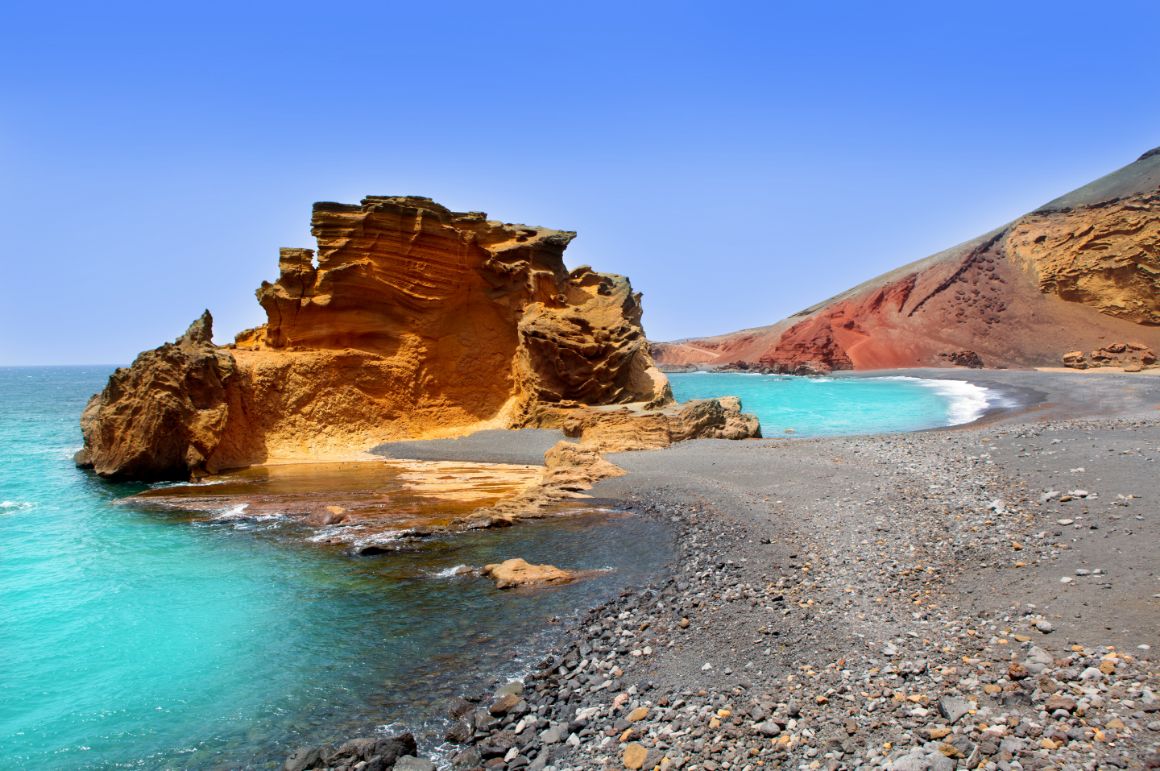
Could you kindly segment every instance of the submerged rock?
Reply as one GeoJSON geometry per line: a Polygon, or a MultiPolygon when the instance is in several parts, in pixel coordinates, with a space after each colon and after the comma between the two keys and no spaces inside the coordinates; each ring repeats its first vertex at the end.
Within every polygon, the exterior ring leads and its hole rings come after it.
{"type": "Polygon", "coordinates": [[[404,733],[393,737],[362,737],[349,740],[335,748],[331,746],[301,748],[292,753],[283,765],[283,771],[307,771],[311,769],[349,769],[358,768],[364,771],[371,769],[409,768],[415,771],[435,768],[430,762],[416,757],[417,747],[413,734],[404,733]]]}

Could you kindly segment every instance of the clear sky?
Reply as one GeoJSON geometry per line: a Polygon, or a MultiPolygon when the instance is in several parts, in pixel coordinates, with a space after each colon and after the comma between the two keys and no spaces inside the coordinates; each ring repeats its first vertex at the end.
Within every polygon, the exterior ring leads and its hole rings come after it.
{"type": "Polygon", "coordinates": [[[5,285],[0,310],[0,364],[126,363],[139,351],[176,337],[205,306],[215,314],[218,341],[263,320],[252,290],[275,275],[278,246],[310,246],[309,209],[314,200],[356,201],[366,194],[425,194],[455,209],[481,209],[500,219],[580,231],[567,261],[629,275],[645,296],[645,327],[654,340],[709,334],[769,323],[877,274],[974,236],[1130,161],[1160,142],[1160,3],[925,3],[855,2],[304,3],[283,2],[10,3],[0,27],[0,221],[5,285]]]}

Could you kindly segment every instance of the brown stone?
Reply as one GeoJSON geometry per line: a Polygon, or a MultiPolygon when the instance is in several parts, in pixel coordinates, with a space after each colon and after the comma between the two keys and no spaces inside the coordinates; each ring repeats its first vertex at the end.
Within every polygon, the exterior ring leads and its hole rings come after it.
{"type": "Polygon", "coordinates": [[[513,709],[520,702],[521,698],[518,694],[512,693],[505,693],[496,698],[488,708],[489,712],[494,716],[504,715],[513,709]]]}
{"type": "Polygon", "coordinates": [[[648,753],[647,749],[639,743],[634,742],[626,745],[623,755],[623,761],[626,768],[631,769],[641,769],[647,757],[648,753]]]}
{"type": "Polygon", "coordinates": [[[505,589],[518,587],[552,585],[566,583],[576,580],[578,574],[549,565],[534,565],[521,558],[513,558],[500,563],[486,565],[482,570],[482,574],[493,579],[498,589],[505,589]]]}
{"type": "Polygon", "coordinates": [[[1077,703],[1074,699],[1058,692],[1051,695],[1046,701],[1044,706],[1049,713],[1062,709],[1071,712],[1075,711],[1077,703]]]}

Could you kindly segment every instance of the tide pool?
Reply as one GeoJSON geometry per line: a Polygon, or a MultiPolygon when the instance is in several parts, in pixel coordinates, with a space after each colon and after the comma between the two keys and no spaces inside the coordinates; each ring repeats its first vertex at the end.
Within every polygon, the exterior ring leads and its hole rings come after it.
{"type": "Polygon", "coordinates": [[[758,415],[765,437],[783,436],[788,432],[801,437],[911,431],[967,423],[979,418],[988,407],[987,390],[963,381],[926,379],[901,376],[873,377],[804,377],[742,373],[693,372],[669,374],[675,397],[680,401],[731,395],[741,397],[744,411],[758,415]]]}

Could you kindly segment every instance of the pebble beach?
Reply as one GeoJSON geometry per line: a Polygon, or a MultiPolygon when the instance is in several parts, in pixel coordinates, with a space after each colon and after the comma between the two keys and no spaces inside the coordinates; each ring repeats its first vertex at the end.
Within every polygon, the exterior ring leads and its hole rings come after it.
{"type": "MultiPolygon", "coordinates": [[[[677,533],[678,554],[665,574],[589,612],[563,646],[548,653],[529,677],[449,705],[447,739],[436,759],[453,768],[559,769],[626,768],[694,769],[821,768],[955,769],[1142,768],[1160,765],[1160,675],[1153,654],[1160,642],[1160,582],[1152,549],[1160,533],[1160,382],[1148,377],[971,372],[975,382],[1021,397],[1023,406],[962,429],[847,438],[688,442],[663,451],[608,456],[629,472],[592,490],[642,516],[667,522],[677,533]]],[[[348,751],[351,769],[375,765],[348,751]]]]}

